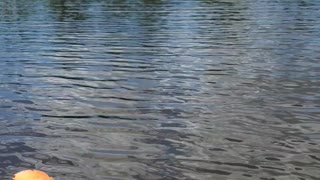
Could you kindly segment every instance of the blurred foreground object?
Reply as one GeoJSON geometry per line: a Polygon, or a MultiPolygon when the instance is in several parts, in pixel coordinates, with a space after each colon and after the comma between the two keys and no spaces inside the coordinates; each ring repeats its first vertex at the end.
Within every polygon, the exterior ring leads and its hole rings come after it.
{"type": "Polygon", "coordinates": [[[37,170],[24,170],[26,171],[22,171],[14,175],[13,180],[54,180],[54,179],[50,177],[44,172],[37,170]]]}

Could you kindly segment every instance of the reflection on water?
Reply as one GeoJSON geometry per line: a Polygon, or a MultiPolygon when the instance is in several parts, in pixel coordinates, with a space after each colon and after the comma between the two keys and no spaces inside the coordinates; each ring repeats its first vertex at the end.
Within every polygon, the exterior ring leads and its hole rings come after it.
{"type": "Polygon", "coordinates": [[[0,176],[8,180],[12,173],[22,169],[36,168],[47,171],[58,180],[147,179],[207,179],[224,180],[228,179],[295,180],[319,179],[320,161],[320,136],[319,132],[320,102],[320,67],[319,63],[320,31],[320,2],[303,0],[272,1],[268,0],[251,1],[211,0],[166,1],[162,0],[142,0],[138,1],[122,0],[105,1],[97,0],[2,0],[0,4],[0,112],[0,139],[0,176]]]}

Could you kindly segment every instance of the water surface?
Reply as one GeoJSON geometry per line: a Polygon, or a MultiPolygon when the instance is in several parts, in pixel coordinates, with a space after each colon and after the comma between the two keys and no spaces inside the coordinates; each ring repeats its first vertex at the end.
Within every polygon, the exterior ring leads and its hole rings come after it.
{"type": "Polygon", "coordinates": [[[151,179],[266,180],[315,180],[320,178],[320,94],[320,1],[303,0],[141,0],[1,0],[0,8],[0,177],[8,180],[13,173],[23,169],[40,169],[46,171],[58,180],[151,179]]]}

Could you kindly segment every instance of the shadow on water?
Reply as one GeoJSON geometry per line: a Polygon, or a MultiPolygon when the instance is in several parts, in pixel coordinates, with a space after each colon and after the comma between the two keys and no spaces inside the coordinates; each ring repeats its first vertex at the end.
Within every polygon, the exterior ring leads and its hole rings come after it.
{"type": "Polygon", "coordinates": [[[104,1],[98,0],[13,0],[0,2],[0,126],[0,176],[9,179],[12,174],[20,170],[34,168],[46,171],[57,179],[79,180],[114,179],[224,179],[317,179],[319,163],[319,76],[319,14],[320,2],[296,0],[288,1],[255,1],[208,0],[172,1],[150,0],[139,1],[123,0],[104,1]]]}

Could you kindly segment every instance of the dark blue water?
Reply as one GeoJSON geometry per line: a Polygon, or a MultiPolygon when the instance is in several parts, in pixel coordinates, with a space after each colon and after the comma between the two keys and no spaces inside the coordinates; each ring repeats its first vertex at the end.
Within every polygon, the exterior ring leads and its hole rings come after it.
{"type": "Polygon", "coordinates": [[[17,171],[25,169],[38,169],[46,171],[57,180],[157,179],[212,180],[318,180],[320,176],[320,1],[300,0],[115,0],[0,0],[0,177],[7,180],[17,171]]]}

